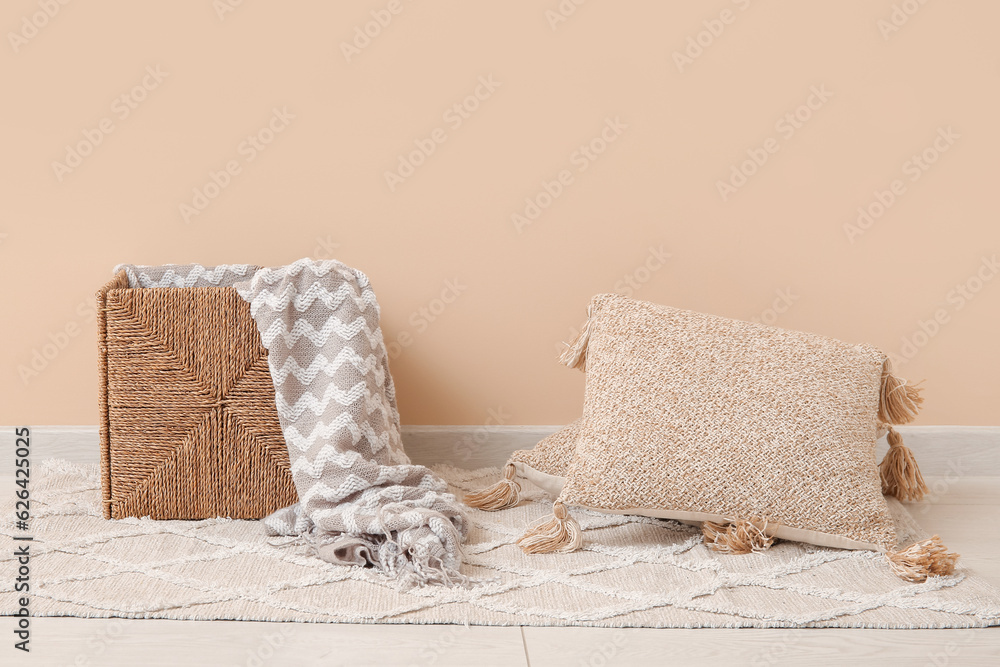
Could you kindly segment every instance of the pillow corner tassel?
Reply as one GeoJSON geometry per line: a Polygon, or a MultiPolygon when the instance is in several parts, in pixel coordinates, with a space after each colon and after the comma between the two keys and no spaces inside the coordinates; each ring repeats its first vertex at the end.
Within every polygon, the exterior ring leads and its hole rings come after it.
{"type": "Polygon", "coordinates": [[[894,496],[900,500],[909,502],[921,500],[928,491],[927,487],[911,449],[904,445],[901,435],[889,425],[887,437],[889,449],[879,466],[882,489],[882,494],[894,496]]]}
{"type": "Polygon", "coordinates": [[[559,362],[568,367],[586,371],[586,365],[587,351],[591,331],[592,313],[588,312],[588,318],[582,325],[580,331],[572,341],[568,343],[564,343],[565,347],[559,357],[559,362]]]}
{"type": "Polygon", "coordinates": [[[727,555],[740,555],[763,552],[772,546],[774,542],[774,536],[777,526],[769,528],[769,521],[765,518],[735,520],[726,524],[707,521],[703,522],[702,527],[703,543],[712,550],[727,555]]]}
{"type": "Polygon", "coordinates": [[[888,424],[905,424],[914,420],[918,414],[924,400],[921,394],[922,388],[916,385],[910,384],[904,379],[900,378],[893,374],[891,361],[887,357],[883,363],[878,411],[879,420],[888,424]]]}
{"type": "Polygon", "coordinates": [[[520,500],[520,484],[514,480],[517,471],[513,464],[507,463],[504,468],[504,478],[489,487],[477,492],[466,494],[463,499],[467,505],[473,508],[488,511],[498,511],[515,506],[520,500]]]}
{"type": "Polygon", "coordinates": [[[557,501],[553,506],[553,514],[549,517],[545,517],[527,530],[517,541],[517,545],[527,554],[566,553],[575,551],[581,548],[583,541],[581,528],[577,521],[570,515],[565,505],[557,501]]]}
{"type": "Polygon", "coordinates": [[[932,537],[915,543],[904,549],[897,551],[887,551],[885,555],[890,568],[897,576],[906,581],[913,583],[923,583],[931,576],[947,576],[954,573],[956,562],[960,558],[960,554],[948,551],[937,534],[932,537]]]}

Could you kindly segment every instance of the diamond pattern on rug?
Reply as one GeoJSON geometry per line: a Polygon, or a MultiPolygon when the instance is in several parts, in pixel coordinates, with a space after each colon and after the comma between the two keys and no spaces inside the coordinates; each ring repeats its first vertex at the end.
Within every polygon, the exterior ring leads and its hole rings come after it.
{"type": "MultiPolygon", "coordinates": [[[[373,623],[444,623],[508,625],[576,625],[618,627],[979,627],[1000,624],[1000,591],[960,565],[955,574],[912,585],[901,581],[888,570],[880,554],[822,548],[781,541],[766,553],[723,557],[702,546],[698,530],[672,521],[579,512],[585,536],[584,550],[570,554],[526,556],[513,544],[526,523],[551,511],[545,502],[528,502],[502,513],[468,512],[472,523],[463,572],[477,582],[468,588],[427,587],[401,592],[394,582],[369,569],[331,565],[312,556],[307,546],[289,538],[266,538],[259,522],[242,520],[160,521],[134,518],[106,521],[101,516],[98,467],[78,466],[54,459],[36,466],[34,485],[36,513],[32,551],[32,607],[34,615],[373,623]]],[[[436,470],[456,494],[485,486],[499,474],[495,469],[467,471],[442,466],[436,470]]],[[[899,531],[912,540],[923,535],[900,503],[889,500],[899,531]]],[[[11,582],[0,582],[0,604],[11,610],[18,595],[11,582]]],[[[4,553],[0,560],[8,569],[13,555],[4,553]]],[[[0,533],[14,535],[6,525],[0,533]]]]}

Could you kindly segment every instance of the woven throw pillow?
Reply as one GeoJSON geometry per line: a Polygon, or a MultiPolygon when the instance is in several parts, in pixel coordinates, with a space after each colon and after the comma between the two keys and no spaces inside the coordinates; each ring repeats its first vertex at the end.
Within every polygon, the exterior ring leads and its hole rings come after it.
{"type": "MultiPolygon", "coordinates": [[[[560,494],[564,486],[575,451],[580,428],[579,419],[536,444],[535,448],[513,452],[503,470],[504,478],[486,489],[465,496],[465,502],[472,507],[488,511],[496,511],[515,506],[520,500],[520,485],[516,480],[525,479],[555,499],[560,494]]],[[[885,424],[881,424],[876,438],[884,437],[889,431],[885,424]]],[[[699,522],[685,522],[695,524],[699,522]]]]}
{"type": "Polygon", "coordinates": [[[465,495],[465,502],[472,507],[488,511],[502,510],[516,505],[520,500],[521,485],[516,481],[518,478],[527,480],[553,497],[557,497],[562,490],[575,449],[580,423],[578,419],[537,443],[533,449],[514,451],[503,469],[504,478],[495,484],[480,491],[465,495]]]}
{"type": "Polygon", "coordinates": [[[775,537],[834,547],[890,551],[898,545],[882,487],[905,497],[918,497],[925,488],[910,454],[895,431],[890,431],[890,453],[880,469],[874,457],[879,423],[900,424],[915,418],[921,401],[917,388],[893,376],[887,356],[873,346],[851,344],[814,334],[786,330],[632,300],[608,293],[594,298],[581,334],[562,357],[565,364],[587,370],[585,402],[575,454],[551,518],[529,530],[518,543],[528,553],[578,549],[583,537],[565,507],[574,506],[609,512],[704,522],[706,540],[730,552],[765,549],[775,537]]]}

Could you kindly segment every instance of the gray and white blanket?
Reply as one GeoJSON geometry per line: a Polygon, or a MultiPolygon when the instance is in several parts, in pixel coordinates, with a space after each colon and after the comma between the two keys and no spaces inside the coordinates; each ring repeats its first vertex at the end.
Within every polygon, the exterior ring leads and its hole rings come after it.
{"type": "Polygon", "coordinates": [[[236,265],[205,267],[198,265],[118,266],[128,273],[130,287],[177,287],[232,286],[249,305],[268,355],[280,424],[286,441],[299,503],[276,512],[262,520],[270,535],[302,536],[314,546],[319,557],[334,564],[371,565],[400,580],[402,585],[451,584],[465,581],[460,573],[461,549],[468,527],[461,505],[448,491],[445,483],[424,467],[411,464],[402,447],[395,395],[374,292],[365,274],[334,260],[318,261],[303,259],[285,267],[271,268],[236,265]]]}

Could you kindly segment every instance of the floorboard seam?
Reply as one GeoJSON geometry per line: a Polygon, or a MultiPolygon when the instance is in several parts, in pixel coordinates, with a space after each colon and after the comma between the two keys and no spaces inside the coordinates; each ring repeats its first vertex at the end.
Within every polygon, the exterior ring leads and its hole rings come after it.
{"type": "Polygon", "coordinates": [[[524,651],[526,667],[531,667],[531,662],[528,650],[526,638],[524,628],[524,626],[520,626],[520,631],[522,642],[522,646],[524,651]]]}

